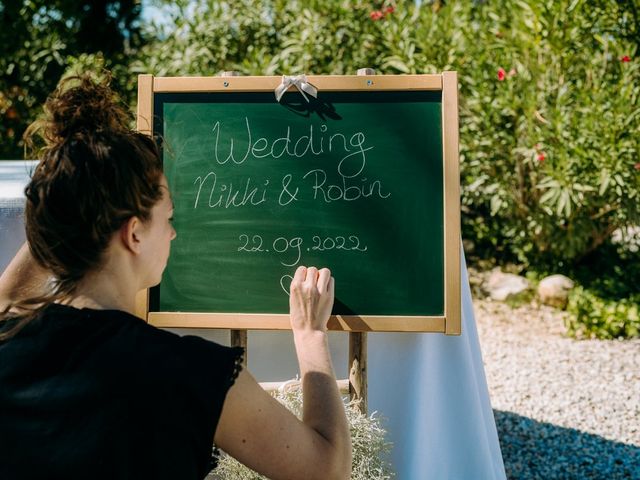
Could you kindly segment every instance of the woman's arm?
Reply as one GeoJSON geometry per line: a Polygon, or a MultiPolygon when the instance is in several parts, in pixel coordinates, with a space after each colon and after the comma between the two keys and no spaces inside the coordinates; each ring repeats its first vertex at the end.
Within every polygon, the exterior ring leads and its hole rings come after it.
{"type": "Polygon", "coordinates": [[[23,299],[40,296],[45,292],[45,286],[50,276],[47,271],[38,265],[32,255],[26,242],[25,242],[0,277],[0,312],[10,304],[23,299]]]}
{"type": "Polygon", "coordinates": [[[215,437],[215,444],[246,465],[272,479],[349,479],[351,470],[351,444],[348,425],[342,400],[337,386],[329,352],[326,327],[333,302],[334,283],[329,270],[299,267],[292,282],[290,299],[291,321],[302,380],[303,396],[303,421],[299,420],[261,388],[249,373],[243,371],[227,395],[215,437]]]}

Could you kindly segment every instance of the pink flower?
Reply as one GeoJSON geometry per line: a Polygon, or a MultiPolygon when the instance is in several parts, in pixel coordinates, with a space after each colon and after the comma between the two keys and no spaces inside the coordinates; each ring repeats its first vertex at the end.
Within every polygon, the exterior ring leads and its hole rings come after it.
{"type": "Polygon", "coordinates": [[[371,20],[376,21],[380,19],[384,16],[383,12],[379,11],[380,10],[375,10],[370,13],[370,16],[371,20]]]}
{"type": "Polygon", "coordinates": [[[545,153],[543,152],[539,152],[537,156],[537,161],[541,163],[545,161],[545,153]]]}
{"type": "Polygon", "coordinates": [[[626,56],[621,57],[620,61],[624,63],[627,63],[631,61],[631,59],[628,55],[624,55],[626,56]]]}
{"type": "Polygon", "coordinates": [[[499,82],[500,81],[504,81],[506,76],[506,71],[502,68],[500,67],[498,70],[497,74],[499,82]]]}
{"type": "Polygon", "coordinates": [[[635,170],[640,170],[640,162],[639,162],[635,164],[634,167],[635,170]]]}
{"type": "Polygon", "coordinates": [[[395,10],[394,6],[390,6],[386,8],[385,13],[386,14],[390,14],[394,12],[395,10]]]}

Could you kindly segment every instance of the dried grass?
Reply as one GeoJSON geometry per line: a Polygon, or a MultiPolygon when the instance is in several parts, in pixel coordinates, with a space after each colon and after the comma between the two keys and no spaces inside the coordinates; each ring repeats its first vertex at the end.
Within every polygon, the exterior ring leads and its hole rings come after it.
{"type": "MultiPolygon", "coordinates": [[[[347,402],[345,408],[351,434],[353,459],[351,480],[389,480],[395,477],[391,470],[391,466],[387,458],[392,446],[390,442],[385,440],[386,430],[382,427],[381,417],[374,412],[368,416],[361,413],[354,402],[347,402]]],[[[217,469],[207,478],[211,480],[267,480],[265,477],[251,470],[223,452],[217,469]]],[[[284,387],[274,392],[274,397],[287,408],[300,418],[302,413],[302,392],[300,388],[290,388],[284,387]]]]}

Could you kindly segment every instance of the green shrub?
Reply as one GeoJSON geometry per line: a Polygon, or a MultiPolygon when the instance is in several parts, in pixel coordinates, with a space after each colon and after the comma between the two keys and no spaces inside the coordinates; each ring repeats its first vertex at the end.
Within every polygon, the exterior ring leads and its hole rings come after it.
{"type": "Polygon", "coordinates": [[[611,300],[605,299],[582,287],[577,287],[571,292],[567,309],[566,325],[569,335],[579,338],[596,338],[600,339],[629,338],[640,336],[640,295],[619,300],[611,300]]]}
{"type": "Polygon", "coordinates": [[[578,261],[604,243],[616,228],[639,222],[640,173],[638,167],[640,143],[640,63],[636,57],[636,45],[603,32],[609,26],[593,18],[585,2],[547,2],[512,1],[476,9],[475,21],[470,22],[474,34],[467,37],[468,69],[461,69],[461,141],[463,185],[463,202],[468,208],[465,232],[508,258],[515,256],[524,263],[544,261],[557,265],[578,261]],[[634,62],[621,61],[626,55],[634,56],[634,62]]]}
{"type": "Polygon", "coordinates": [[[607,241],[598,251],[586,256],[580,264],[565,271],[567,275],[595,295],[608,301],[614,301],[626,298],[630,299],[640,294],[640,264],[638,252],[626,247],[607,241]]]}
{"type": "MultiPolygon", "coordinates": [[[[628,338],[639,336],[640,325],[638,319],[638,312],[640,308],[640,265],[637,248],[622,242],[615,243],[608,241],[596,251],[588,255],[577,265],[569,265],[560,272],[573,279],[578,286],[571,291],[566,309],[565,323],[568,335],[578,338],[597,338],[601,339],[628,338]]],[[[529,269],[526,273],[527,278],[535,286],[546,276],[559,272],[555,270],[542,269],[529,269]]]]}
{"type": "MultiPolygon", "coordinates": [[[[385,441],[385,431],[382,427],[378,416],[374,414],[367,416],[361,413],[353,402],[345,405],[352,441],[352,480],[389,480],[395,477],[386,458],[391,449],[391,444],[385,441]]],[[[211,479],[240,480],[267,480],[264,476],[258,474],[238,462],[230,456],[223,454],[219,465],[210,476],[211,479]]],[[[274,394],[275,398],[296,415],[300,418],[302,414],[302,392],[300,388],[277,390],[274,394]]]]}

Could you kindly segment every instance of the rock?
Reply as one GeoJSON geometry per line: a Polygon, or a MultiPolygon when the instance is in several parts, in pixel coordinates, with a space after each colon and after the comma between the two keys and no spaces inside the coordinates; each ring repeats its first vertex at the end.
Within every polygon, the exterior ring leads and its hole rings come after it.
{"type": "Polygon", "coordinates": [[[485,279],[487,272],[482,272],[478,270],[472,266],[468,266],[468,278],[473,298],[484,298],[487,296],[487,292],[483,289],[486,282],[485,279]]]}
{"type": "Polygon", "coordinates": [[[569,278],[563,275],[557,274],[546,277],[539,283],[537,291],[541,303],[558,308],[562,309],[566,308],[569,292],[574,286],[574,282],[569,278]]]}
{"type": "Polygon", "coordinates": [[[531,287],[528,280],[517,275],[501,272],[499,268],[494,268],[491,273],[485,287],[488,292],[490,297],[495,300],[504,301],[511,297],[524,292],[531,287]]]}

